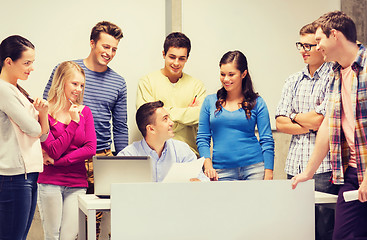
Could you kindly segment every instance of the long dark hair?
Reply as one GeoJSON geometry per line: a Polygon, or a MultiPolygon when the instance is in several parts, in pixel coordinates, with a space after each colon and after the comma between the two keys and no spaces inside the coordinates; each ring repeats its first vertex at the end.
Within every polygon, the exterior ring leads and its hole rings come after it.
{"type": "Polygon", "coordinates": [[[18,35],[12,35],[3,40],[0,45],[0,73],[3,66],[5,59],[9,57],[10,58],[14,61],[18,60],[22,55],[23,52],[27,50],[27,48],[35,49],[33,48],[35,48],[33,44],[30,41],[23,37],[18,35]]]}
{"type": "MultiPolygon", "coordinates": [[[[10,58],[14,61],[19,60],[17,59],[21,58],[23,52],[27,50],[27,48],[35,49],[34,45],[28,40],[25,38],[21,36],[17,35],[12,35],[3,40],[0,45],[0,73],[1,73],[4,63],[5,59],[9,57],[10,58]]],[[[23,88],[18,85],[17,84],[17,88],[22,92],[20,93],[24,94],[31,103],[33,102],[29,95],[23,88]]]]}
{"type": "MultiPolygon", "coordinates": [[[[241,105],[245,112],[248,119],[251,117],[251,111],[256,104],[256,100],[259,95],[254,90],[252,81],[250,75],[248,71],[248,65],[247,60],[244,54],[237,50],[235,51],[230,51],[224,54],[220,61],[219,65],[220,67],[224,64],[233,63],[235,64],[237,69],[242,73],[247,69],[247,74],[242,80],[242,92],[244,99],[241,105]]],[[[227,96],[227,92],[223,86],[217,91],[216,112],[217,113],[222,111],[222,106],[226,101],[227,96]]]]}

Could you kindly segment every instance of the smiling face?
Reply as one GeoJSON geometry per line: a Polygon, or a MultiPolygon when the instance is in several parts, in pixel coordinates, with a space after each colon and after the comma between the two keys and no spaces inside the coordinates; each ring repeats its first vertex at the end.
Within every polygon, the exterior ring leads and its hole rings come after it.
{"type": "Polygon", "coordinates": [[[79,71],[75,70],[74,70],[72,75],[71,76],[71,77],[66,80],[64,89],[65,93],[65,97],[72,102],[75,103],[79,102],[80,99],[83,92],[85,83],[85,79],[84,77],[79,71]]]}
{"type": "MultiPolygon", "coordinates": [[[[321,52],[317,51],[316,46],[312,46],[310,51],[305,51],[302,47],[299,51],[303,58],[304,62],[305,63],[310,65],[311,66],[319,66],[324,62],[324,58],[321,52]]],[[[300,43],[302,43],[304,45],[312,45],[316,44],[315,35],[316,34],[306,34],[300,36],[300,43]]]]}
{"type": "Polygon", "coordinates": [[[338,56],[337,51],[337,44],[334,36],[335,34],[334,30],[332,30],[328,38],[319,26],[319,28],[316,31],[315,37],[317,45],[317,50],[321,52],[324,58],[324,62],[335,61],[339,60],[335,57],[338,56]]]}
{"type": "Polygon", "coordinates": [[[160,141],[165,141],[173,137],[174,137],[173,128],[174,123],[170,118],[168,113],[162,106],[161,108],[157,108],[154,115],[155,115],[155,120],[153,124],[151,124],[151,126],[154,131],[154,133],[158,139],[162,140],[160,141]]]}
{"type": "Polygon", "coordinates": [[[116,54],[117,49],[119,42],[120,41],[116,39],[112,36],[106,33],[102,32],[101,31],[98,41],[91,40],[90,44],[91,46],[91,54],[93,57],[95,64],[102,66],[107,68],[108,63],[113,59],[116,54]]]}
{"type": "Polygon", "coordinates": [[[220,65],[220,80],[222,84],[222,85],[228,93],[232,92],[234,93],[241,92],[242,90],[242,81],[245,76],[246,76],[247,72],[247,70],[245,70],[242,74],[241,72],[233,62],[229,63],[220,65]]]}
{"type": "Polygon", "coordinates": [[[31,72],[34,70],[33,63],[35,60],[35,50],[30,48],[27,48],[26,50],[22,52],[22,56],[14,62],[9,58],[5,61],[10,61],[11,63],[11,70],[13,74],[14,72],[14,77],[17,79],[23,80],[27,80],[31,72]]]}
{"type": "Polygon", "coordinates": [[[185,48],[180,48],[170,47],[165,55],[164,50],[163,52],[163,56],[165,60],[165,66],[163,70],[163,74],[167,77],[168,77],[170,81],[174,83],[178,81],[179,78],[181,78],[183,69],[188,58],[187,57],[187,49],[185,48]]]}

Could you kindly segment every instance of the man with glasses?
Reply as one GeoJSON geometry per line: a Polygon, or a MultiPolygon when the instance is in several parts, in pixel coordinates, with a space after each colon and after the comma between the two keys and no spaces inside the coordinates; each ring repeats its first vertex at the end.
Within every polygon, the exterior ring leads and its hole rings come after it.
{"type": "MultiPolygon", "coordinates": [[[[332,63],[325,63],[322,55],[316,48],[315,34],[316,30],[312,24],[308,24],[301,28],[300,33],[300,41],[295,44],[306,64],[303,70],[292,75],[288,78],[283,88],[281,99],[278,105],[276,113],[276,123],[277,131],[293,135],[292,137],[286,162],[285,170],[288,179],[304,171],[314,147],[318,128],[323,120],[325,115],[328,101],[327,97],[332,63]]],[[[333,228],[334,224],[334,211],[318,205],[315,212],[316,240],[321,240],[332,239],[333,228]]],[[[330,182],[331,176],[331,163],[327,155],[314,176],[315,182],[315,190],[328,193],[337,194],[338,188],[330,182]]]]}

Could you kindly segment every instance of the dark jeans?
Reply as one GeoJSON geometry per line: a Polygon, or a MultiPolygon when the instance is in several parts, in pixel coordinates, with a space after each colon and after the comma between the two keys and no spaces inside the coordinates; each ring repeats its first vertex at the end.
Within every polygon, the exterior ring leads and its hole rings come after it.
{"type": "MultiPolygon", "coordinates": [[[[333,235],[334,224],[335,218],[335,213],[334,209],[327,208],[326,206],[315,206],[315,240],[331,240],[333,235]]],[[[339,186],[332,184],[331,180],[332,174],[330,171],[325,173],[315,174],[313,178],[315,181],[315,190],[318,191],[337,195],[339,190],[339,186]]],[[[290,179],[294,176],[288,175],[288,179],[290,179]]]]}
{"type": "Polygon", "coordinates": [[[367,240],[367,202],[362,203],[358,200],[349,202],[344,202],[343,192],[353,190],[359,190],[359,185],[357,177],[357,172],[356,168],[348,167],[344,175],[344,184],[340,188],[336,208],[336,217],[334,234],[333,239],[336,240],[367,240]]]}
{"type": "Polygon", "coordinates": [[[37,187],[38,173],[29,173],[26,180],[24,174],[20,175],[8,176],[0,175],[0,240],[26,240],[27,235],[33,219],[37,201],[37,187]]]}

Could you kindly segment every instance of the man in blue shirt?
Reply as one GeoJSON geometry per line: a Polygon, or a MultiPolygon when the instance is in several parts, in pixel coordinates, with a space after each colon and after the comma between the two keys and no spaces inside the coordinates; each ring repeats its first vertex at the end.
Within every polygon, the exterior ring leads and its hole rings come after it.
{"type": "MultiPolygon", "coordinates": [[[[190,149],[189,145],[181,141],[172,139],[174,135],[173,128],[174,123],[170,118],[168,112],[163,107],[163,101],[157,101],[155,102],[149,102],[142,105],[137,111],[136,116],[136,120],[138,127],[144,138],[140,141],[134,142],[122,150],[118,155],[127,156],[151,156],[153,169],[153,181],[160,182],[165,178],[173,163],[182,163],[197,160],[195,153],[190,149]]],[[[189,179],[192,181],[210,181],[201,171],[197,178],[189,179]]]]}
{"type": "MultiPolygon", "coordinates": [[[[85,72],[86,78],[86,84],[83,101],[91,110],[93,115],[97,139],[97,155],[104,155],[108,156],[112,155],[111,148],[112,139],[111,134],[111,127],[113,131],[113,138],[115,151],[118,152],[128,145],[127,108],[127,90],[124,78],[107,66],[115,56],[119,42],[123,35],[122,30],[116,25],[107,21],[103,21],[96,24],[91,31],[90,40],[91,51],[88,57],[84,59],[75,60],[75,62],[81,66],[85,72]],[[112,127],[111,126],[111,118],[112,120],[112,127]]],[[[94,181],[92,159],[86,160],[86,166],[88,173],[88,186],[87,193],[94,193],[94,181]]],[[[56,66],[53,71],[47,84],[44,91],[43,98],[47,99],[55,71],[58,66],[56,66]]],[[[97,212],[97,240],[99,235],[99,224],[102,216],[102,212],[97,212]]]]}

